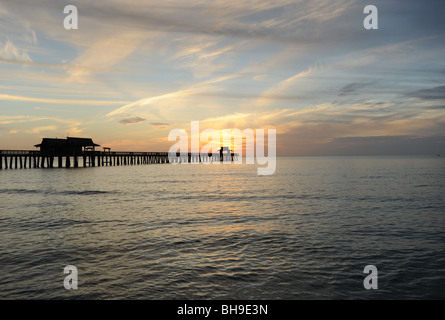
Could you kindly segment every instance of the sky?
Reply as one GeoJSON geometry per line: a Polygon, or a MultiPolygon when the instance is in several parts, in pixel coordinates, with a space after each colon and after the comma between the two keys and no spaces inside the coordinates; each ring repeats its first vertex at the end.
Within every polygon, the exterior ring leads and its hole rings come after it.
{"type": "Polygon", "coordinates": [[[32,150],[41,138],[90,137],[97,143],[116,151],[168,151],[174,142],[168,141],[169,131],[182,128],[190,133],[191,121],[199,121],[201,131],[205,129],[276,129],[277,156],[424,154],[445,154],[445,5],[444,1],[340,0],[251,0],[239,1],[217,0],[118,1],[82,0],[73,1],[39,0],[0,0],[0,149],[32,150]],[[378,8],[378,30],[364,29],[364,7],[370,3],[378,8]],[[78,29],[65,30],[63,22],[66,16],[63,11],[67,4],[78,8],[78,29]]]}

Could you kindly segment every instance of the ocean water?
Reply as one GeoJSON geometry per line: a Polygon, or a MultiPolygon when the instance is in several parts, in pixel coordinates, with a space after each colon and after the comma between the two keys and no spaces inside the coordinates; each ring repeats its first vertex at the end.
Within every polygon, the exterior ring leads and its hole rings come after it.
{"type": "Polygon", "coordinates": [[[276,174],[269,176],[258,176],[256,165],[211,165],[199,164],[179,165],[157,164],[121,167],[0,170],[0,299],[7,299],[358,299],[445,299],[445,159],[441,157],[332,157],[278,158],[276,174]],[[75,265],[78,271],[78,290],[66,290],[63,283],[66,276],[63,271],[66,265],[75,265]],[[366,265],[374,265],[378,271],[378,289],[365,290],[363,283],[367,275],[363,271],[366,265]]]}

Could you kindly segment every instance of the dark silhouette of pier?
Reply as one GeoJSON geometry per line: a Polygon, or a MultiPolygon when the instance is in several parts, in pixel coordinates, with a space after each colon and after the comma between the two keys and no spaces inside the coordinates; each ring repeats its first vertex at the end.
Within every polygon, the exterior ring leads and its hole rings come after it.
{"type": "Polygon", "coordinates": [[[0,150],[0,169],[52,168],[71,168],[86,167],[119,166],[154,164],[178,163],[219,162],[230,162],[238,159],[238,154],[231,152],[229,148],[223,147],[216,153],[201,154],[197,153],[179,153],[174,154],[166,152],[137,152],[111,151],[110,148],[104,147],[102,152],[95,149],[101,145],[96,144],[89,138],[73,138],[69,137],[66,139],[56,139],[44,138],[40,144],[34,146],[41,150],[0,150]]]}

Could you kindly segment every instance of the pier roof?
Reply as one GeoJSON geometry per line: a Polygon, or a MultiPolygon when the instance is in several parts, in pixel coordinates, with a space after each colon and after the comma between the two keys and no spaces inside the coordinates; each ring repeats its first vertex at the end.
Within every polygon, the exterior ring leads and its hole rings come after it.
{"type": "Polygon", "coordinates": [[[39,144],[33,145],[38,148],[43,146],[46,147],[46,146],[61,147],[67,145],[75,146],[79,147],[92,146],[101,146],[93,142],[91,138],[85,138],[69,137],[65,138],[67,139],[51,138],[43,138],[41,143],[39,144]]]}
{"type": "Polygon", "coordinates": [[[84,138],[68,137],[67,139],[68,143],[70,143],[77,146],[100,146],[100,145],[93,142],[91,138],[84,138]]]}

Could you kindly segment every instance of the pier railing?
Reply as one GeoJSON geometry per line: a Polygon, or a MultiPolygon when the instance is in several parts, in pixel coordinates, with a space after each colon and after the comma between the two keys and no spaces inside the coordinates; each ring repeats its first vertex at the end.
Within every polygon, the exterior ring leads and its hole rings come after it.
{"type": "Polygon", "coordinates": [[[0,155],[3,156],[7,156],[24,155],[33,155],[40,154],[40,151],[30,150],[0,150],[0,155]]]}

